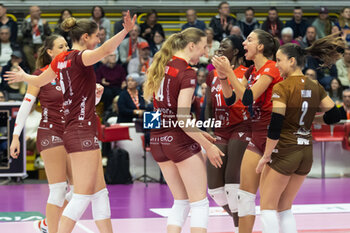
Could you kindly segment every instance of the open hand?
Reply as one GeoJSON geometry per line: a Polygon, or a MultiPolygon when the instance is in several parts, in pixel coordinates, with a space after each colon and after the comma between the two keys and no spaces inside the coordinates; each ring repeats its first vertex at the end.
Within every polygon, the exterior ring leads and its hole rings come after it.
{"type": "Polygon", "coordinates": [[[218,73],[222,74],[226,74],[226,78],[228,73],[232,72],[233,67],[231,65],[228,59],[224,56],[219,56],[221,57],[215,56],[212,59],[212,63],[216,69],[218,73]]]}
{"type": "Polygon", "coordinates": [[[136,18],[136,14],[134,15],[132,19],[131,19],[129,10],[128,9],[126,16],[124,17],[124,21],[123,25],[124,29],[128,32],[131,31],[135,24],[136,18]]]}
{"type": "Polygon", "coordinates": [[[104,91],[104,87],[101,85],[97,83],[96,86],[96,98],[101,98],[102,95],[104,91]]]}
{"type": "Polygon", "coordinates": [[[25,74],[26,74],[20,66],[18,66],[19,71],[7,71],[3,76],[5,77],[5,81],[9,82],[7,83],[9,84],[16,83],[24,81],[25,74]]]}
{"type": "Polygon", "coordinates": [[[213,143],[206,152],[207,155],[209,160],[214,167],[217,168],[219,167],[220,168],[223,163],[221,157],[221,156],[225,156],[223,152],[216,146],[213,143]]]}

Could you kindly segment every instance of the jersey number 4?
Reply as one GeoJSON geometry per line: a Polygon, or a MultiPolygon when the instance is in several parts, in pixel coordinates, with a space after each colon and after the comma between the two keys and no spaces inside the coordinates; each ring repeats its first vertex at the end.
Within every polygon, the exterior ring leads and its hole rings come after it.
{"type": "Polygon", "coordinates": [[[308,110],[308,103],[307,101],[303,101],[302,104],[302,109],[301,107],[302,114],[300,118],[299,123],[300,126],[304,125],[304,118],[308,110]]]}
{"type": "Polygon", "coordinates": [[[161,102],[164,100],[163,88],[164,84],[164,79],[166,78],[163,78],[161,82],[160,86],[157,93],[156,99],[161,102]]]}

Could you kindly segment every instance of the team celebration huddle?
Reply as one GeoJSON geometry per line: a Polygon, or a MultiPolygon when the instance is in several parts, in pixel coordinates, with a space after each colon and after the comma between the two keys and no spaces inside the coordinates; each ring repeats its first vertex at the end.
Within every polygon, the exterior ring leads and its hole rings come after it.
{"type": "MultiPolygon", "coordinates": [[[[255,224],[257,192],[260,192],[260,217],[263,233],[297,233],[297,225],[291,209],[294,200],[313,164],[313,141],[311,131],[313,124],[330,125],[338,123],[341,119],[341,112],[320,83],[304,75],[303,71],[307,56],[322,60],[322,67],[332,66],[342,57],[347,48],[347,43],[337,32],[316,40],[310,46],[303,48],[297,43],[281,43],[273,34],[259,28],[252,30],[247,36],[225,35],[210,58],[211,66],[199,88],[203,90],[203,99],[199,100],[195,96],[198,90],[197,71],[201,59],[207,56],[213,45],[207,42],[213,32],[193,27],[189,27],[167,37],[161,47],[155,52],[151,63],[147,67],[141,89],[137,93],[142,93],[143,102],[130,86],[133,78],[126,77],[128,92],[137,109],[132,113],[142,119],[145,112],[138,105],[154,104],[150,111],[161,119],[159,127],[151,128],[149,138],[150,150],[174,199],[167,220],[167,233],[180,233],[189,217],[190,233],[206,233],[210,223],[209,204],[210,198],[232,218],[232,226],[229,232],[252,233],[255,224]],[[199,113],[194,110],[197,102],[204,109],[199,113]]],[[[111,91],[96,83],[94,65],[114,53],[127,37],[131,45],[137,16],[126,10],[122,25],[123,29],[100,44],[101,27],[94,20],[69,17],[62,21],[60,27],[69,35],[71,47],[63,36],[56,34],[46,37],[36,59],[36,71],[29,75],[22,68],[4,73],[8,85],[24,81],[28,86],[16,120],[10,151],[12,158],[17,159],[21,148],[19,137],[35,101],[39,99],[43,111],[36,139],[37,150],[43,158],[49,187],[46,209],[46,218],[37,224],[41,232],[71,233],[91,202],[93,219],[100,232],[120,232],[112,227],[109,194],[105,180],[100,146],[97,137],[96,107],[105,92],[111,91]]],[[[140,57],[147,46],[146,41],[138,42],[140,57]]],[[[128,58],[133,51],[130,47],[128,58]]]]}

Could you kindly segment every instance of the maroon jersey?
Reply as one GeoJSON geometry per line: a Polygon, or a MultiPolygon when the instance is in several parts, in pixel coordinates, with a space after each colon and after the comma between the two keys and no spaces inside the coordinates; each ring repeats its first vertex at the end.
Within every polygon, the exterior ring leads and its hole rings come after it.
{"type": "Polygon", "coordinates": [[[273,86],[277,83],[283,80],[283,79],[280,75],[278,68],[276,68],[276,61],[269,60],[257,71],[254,65],[252,69],[250,68],[245,74],[248,79],[248,87],[250,88],[258,81],[261,76],[266,75],[273,79],[269,86],[261,96],[254,101],[253,106],[254,113],[252,117],[253,121],[255,120],[259,120],[262,118],[269,119],[272,111],[272,104],[271,99],[273,86]]]}
{"type": "Polygon", "coordinates": [[[64,112],[66,123],[66,128],[77,126],[84,126],[95,125],[96,118],[95,117],[95,98],[96,80],[96,76],[92,66],[84,66],[82,59],[82,55],[83,51],[73,50],[69,50],[58,55],[51,63],[51,67],[56,74],[60,76],[60,82],[64,98],[64,112]]]}
{"type": "Polygon", "coordinates": [[[177,103],[179,94],[181,89],[192,88],[196,88],[197,78],[196,73],[188,64],[185,60],[177,57],[173,56],[172,60],[168,62],[167,66],[165,68],[165,75],[162,81],[159,89],[157,93],[155,93],[156,98],[154,98],[154,102],[155,110],[162,112],[162,118],[166,120],[175,120],[177,112],[177,103]]]}
{"type": "MultiPolygon", "coordinates": [[[[41,87],[38,96],[37,96],[40,101],[41,106],[42,110],[42,116],[40,124],[41,127],[49,127],[51,124],[55,126],[63,129],[65,121],[64,122],[63,105],[63,96],[58,78],[56,77],[52,82],[45,85],[41,87]]],[[[48,65],[46,67],[36,70],[32,75],[39,75],[47,69],[48,65]]]]}

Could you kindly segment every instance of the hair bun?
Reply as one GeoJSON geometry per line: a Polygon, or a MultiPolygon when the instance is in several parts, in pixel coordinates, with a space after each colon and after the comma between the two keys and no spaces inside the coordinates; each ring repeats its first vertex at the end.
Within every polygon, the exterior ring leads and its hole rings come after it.
{"type": "Polygon", "coordinates": [[[61,29],[67,32],[71,30],[75,25],[76,27],[77,21],[74,17],[70,17],[66,19],[61,23],[61,29]]]}

